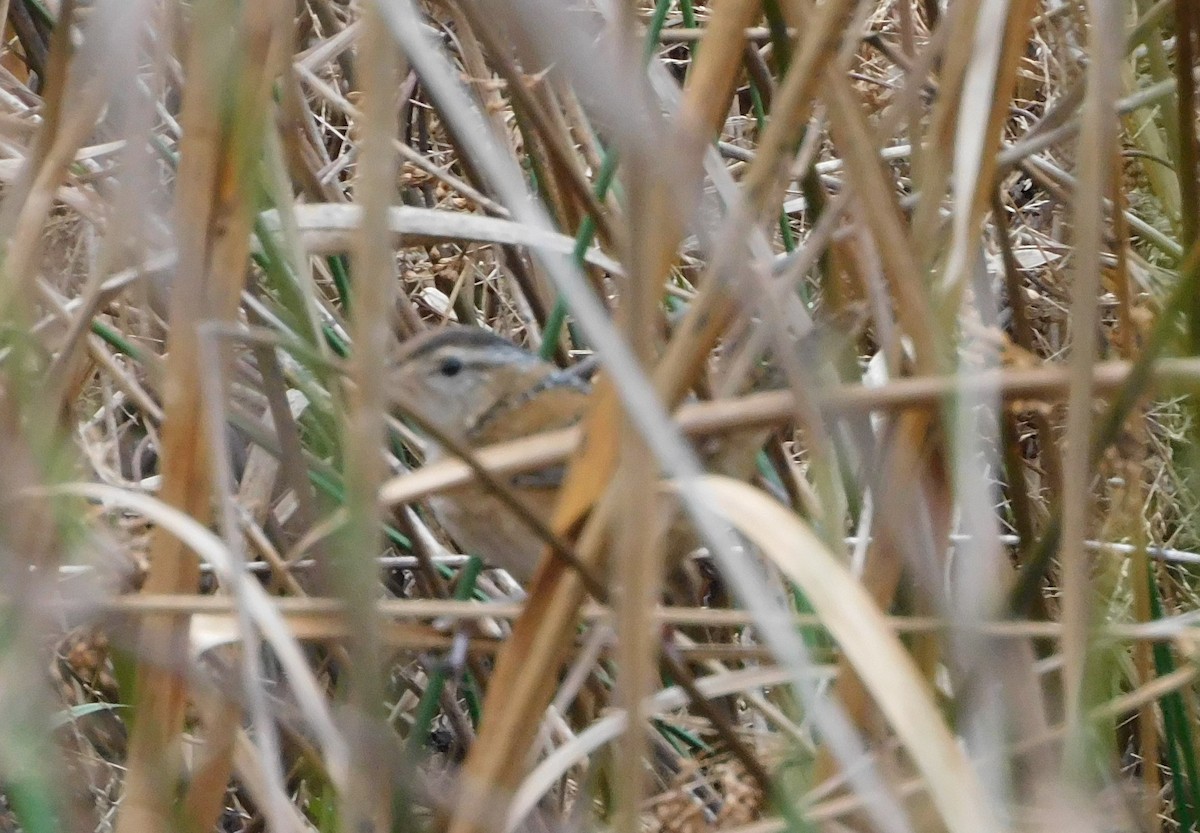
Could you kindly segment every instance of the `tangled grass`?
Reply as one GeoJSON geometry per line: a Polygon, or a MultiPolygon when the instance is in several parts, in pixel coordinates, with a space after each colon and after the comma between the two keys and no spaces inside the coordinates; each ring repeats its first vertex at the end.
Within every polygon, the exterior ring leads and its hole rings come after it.
{"type": "Polygon", "coordinates": [[[8,0],[0,76],[1,545],[0,770],[6,829],[48,830],[507,830],[579,827],[655,831],[1192,830],[1200,814],[1196,741],[1197,382],[1200,179],[1195,72],[1200,12],[1186,0],[728,0],[645,5],[529,0],[92,1],[8,0]],[[518,439],[427,465],[384,380],[397,342],[452,322],[496,331],[566,368],[598,363],[584,427],[518,439]],[[490,471],[499,489],[559,462],[567,471],[549,527],[571,560],[548,551],[528,592],[459,550],[423,500],[490,471]],[[682,526],[698,541],[684,581],[661,558],[682,526]],[[673,490],[687,517],[663,532],[657,495],[673,490]]]}

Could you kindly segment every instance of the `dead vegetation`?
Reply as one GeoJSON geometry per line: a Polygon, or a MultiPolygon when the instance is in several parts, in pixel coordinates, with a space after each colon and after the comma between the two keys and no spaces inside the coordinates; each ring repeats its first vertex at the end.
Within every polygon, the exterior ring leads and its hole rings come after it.
{"type": "Polygon", "coordinates": [[[1200,149],[1196,136],[1200,10],[1186,0],[795,0],[641,3],[149,0],[9,0],[0,70],[0,496],[0,714],[0,826],[24,830],[553,830],[581,827],[671,833],[798,830],[1190,830],[1200,823],[1195,647],[1198,467],[1200,149]],[[532,435],[505,421],[466,457],[426,463],[419,423],[386,383],[397,343],[448,322],[493,330],[593,382],[581,428],[532,435]],[[476,478],[504,492],[547,473],[565,471],[527,599],[508,577],[462,555],[425,500],[476,478]],[[697,547],[683,572],[665,562],[682,540],[697,547]],[[668,492],[687,520],[663,521],[668,492]]]}

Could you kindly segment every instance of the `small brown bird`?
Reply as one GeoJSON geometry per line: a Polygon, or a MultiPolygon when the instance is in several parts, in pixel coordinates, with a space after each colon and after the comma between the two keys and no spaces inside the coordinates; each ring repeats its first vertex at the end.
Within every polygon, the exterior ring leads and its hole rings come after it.
{"type": "MultiPolygon", "coordinates": [[[[481,329],[455,326],[417,336],[404,344],[392,367],[389,388],[396,403],[412,411],[455,442],[474,448],[573,425],[583,416],[590,387],[578,374],[560,369],[506,339],[481,329]]],[[[440,523],[464,551],[506,570],[522,583],[528,583],[544,550],[541,538],[484,486],[472,484],[431,497],[429,505],[440,523]]],[[[539,518],[549,523],[561,473],[557,469],[514,476],[509,482],[515,494],[539,518]]],[[[436,460],[448,453],[430,438],[429,460],[436,460]]]]}
{"type": "MultiPolygon", "coordinates": [[[[404,343],[392,366],[389,389],[396,403],[425,420],[431,427],[462,446],[476,448],[571,426],[584,416],[591,387],[576,370],[563,370],[505,339],[482,329],[455,326],[420,335],[404,343]]],[[[538,564],[545,545],[541,538],[486,486],[474,483],[434,496],[427,502],[440,523],[466,553],[478,555],[491,565],[505,569],[522,584],[527,584],[538,564]]],[[[701,450],[708,470],[745,480],[753,474],[755,457],[769,432],[752,428],[728,435],[701,450]]],[[[543,523],[549,525],[562,475],[561,466],[513,476],[507,481],[514,495],[543,523]]],[[[667,563],[677,565],[699,544],[686,519],[673,509],[666,535],[667,563]]],[[[428,458],[431,462],[449,454],[431,437],[428,458]]]]}

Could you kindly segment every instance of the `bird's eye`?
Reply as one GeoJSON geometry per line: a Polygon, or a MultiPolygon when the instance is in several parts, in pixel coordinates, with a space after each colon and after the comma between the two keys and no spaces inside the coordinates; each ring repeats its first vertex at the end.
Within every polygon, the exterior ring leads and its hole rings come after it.
{"type": "Polygon", "coordinates": [[[443,359],[439,367],[439,373],[445,377],[455,377],[463,368],[463,361],[458,356],[448,356],[443,359]]]}

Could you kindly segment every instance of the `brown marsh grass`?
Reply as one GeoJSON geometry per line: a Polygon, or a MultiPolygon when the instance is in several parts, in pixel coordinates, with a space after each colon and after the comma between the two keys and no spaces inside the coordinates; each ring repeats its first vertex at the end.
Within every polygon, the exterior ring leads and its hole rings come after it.
{"type": "Polygon", "coordinates": [[[1186,0],[687,0],[633,3],[536,0],[198,0],[6,0],[0,70],[0,587],[0,783],[5,829],[304,831],[803,831],[1191,830],[1200,822],[1195,641],[1199,593],[1200,169],[1196,92],[1200,7],[1186,0]],[[583,426],[475,450],[472,459],[421,465],[420,442],[392,409],[386,366],[398,341],[450,323],[489,328],[564,366],[598,366],[583,426]],[[549,529],[572,558],[547,553],[528,594],[458,550],[422,501],[488,471],[491,483],[561,463],[566,473],[549,529]],[[685,525],[697,539],[685,589],[662,555],[685,525]],[[658,509],[671,501],[687,518],[664,532],[658,509]]]}

